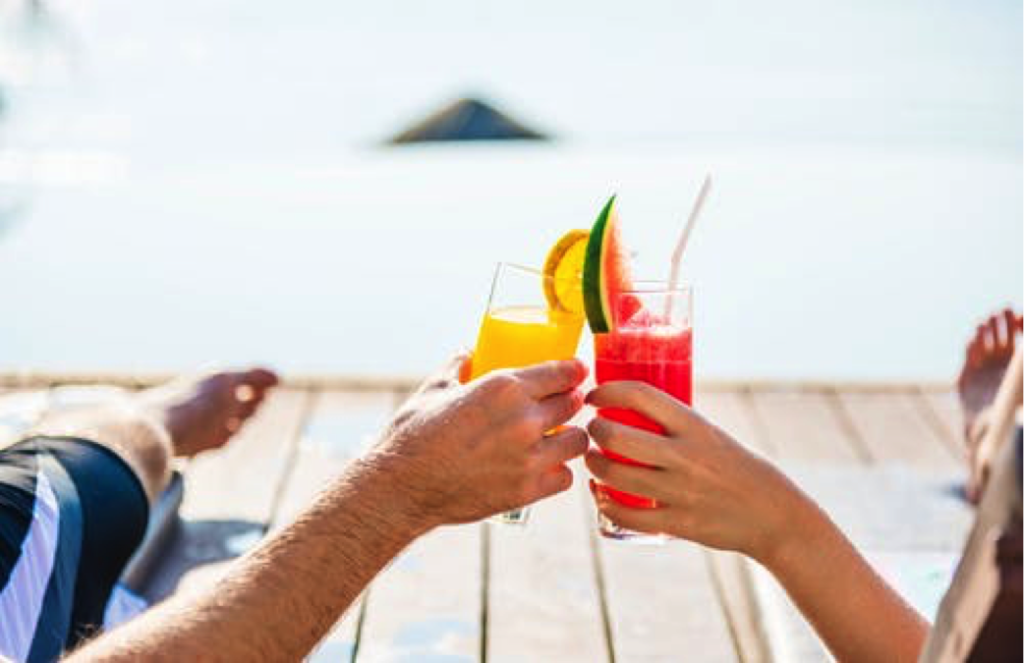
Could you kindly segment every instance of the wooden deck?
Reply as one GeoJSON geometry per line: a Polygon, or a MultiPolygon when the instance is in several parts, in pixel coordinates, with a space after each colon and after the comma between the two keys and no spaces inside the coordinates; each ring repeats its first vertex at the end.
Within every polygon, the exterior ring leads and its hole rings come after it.
{"type": "MultiPolygon", "coordinates": [[[[710,551],[683,541],[656,547],[630,546],[598,538],[584,480],[574,490],[536,506],[528,527],[477,525],[440,529],[417,542],[382,573],[310,658],[315,661],[678,661],[813,661],[827,659],[825,651],[766,572],[733,554],[710,551]]],[[[939,385],[857,385],[742,383],[700,384],[695,407],[747,444],[775,460],[825,506],[858,545],[914,601],[928,608],[961,547],[972,514],[957,494],[963,475],[959,440],[960,422],[953,393],[939,385]]],[[[303,381],[279,390],[228,449],[196,459],[185,467],[186,489],[181,525],[167,559],[146,590],[152,600],[213,581],[233,559],[270,531],[285,526],[324,483],[371,443],[411,384],[403,381],[303,381]]],[[[7,389],[76,379],[8,376],[7,389]]]]}

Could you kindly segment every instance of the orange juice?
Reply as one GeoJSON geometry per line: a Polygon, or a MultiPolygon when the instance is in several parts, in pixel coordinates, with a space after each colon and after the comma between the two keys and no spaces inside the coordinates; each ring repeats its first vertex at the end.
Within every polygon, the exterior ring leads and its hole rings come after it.
{"type": "Polygon", "coordinates": [[[511,306],[489,310],[484,316],[472,360],[472,379],[498,369],[523,367],[550,360],[571,358],[575,356],[584,320],[583,316],[551,310],[537,306],[511,306]]]}

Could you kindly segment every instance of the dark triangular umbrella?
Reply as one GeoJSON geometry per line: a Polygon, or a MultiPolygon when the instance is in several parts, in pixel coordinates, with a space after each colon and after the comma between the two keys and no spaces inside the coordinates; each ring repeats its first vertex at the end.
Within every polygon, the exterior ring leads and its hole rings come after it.
{"type": "Polygon", "coordinates": [[[429,115],[391,138],[388,142],[394,144],[441,141],[500,140],[517,139],[544,139],[548,137],[508,116],[485,102],[470,98],[464,98],[454,102],[429,115]]]}

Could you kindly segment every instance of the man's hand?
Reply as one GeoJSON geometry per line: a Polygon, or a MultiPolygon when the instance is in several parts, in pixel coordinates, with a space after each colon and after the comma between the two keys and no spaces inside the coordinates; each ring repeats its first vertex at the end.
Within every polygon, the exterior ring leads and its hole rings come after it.
{"type": "Polygon", "coordinates": [[[394,490],[405,496],[420,524],[427,528],[442,524],[470,522],[510,509],[520,507],[570,488],[573,476],[565,462],[582,454],[587,448],[587,433],[576,427],[562,426],[581,409],[584,395],[578,388],[588,372],[579,360],[553,361],[522,369],[498,371],[464,385],[459,382],[460,370],[467,360],[461,356],[444,371],[428,381],[402,407],[380,441],[365,460],[392,475],[394,490]]]}
{"type": "Polygon", "coordinates": [[[658,506],[652,509],[629,508],[611,499],[600,484],[591,484],[599,511],[618,525],[638,531],[669,534],[716,548],[740,551],[764,562],[793,535],[799,533],[800,515],[817,516],[817,511],[799,489],[767,461],[757,456],[679,401],[647,384],[636,382],[612,382],[595,389],[586,400],[595,407],[631,409],[663,426],[665,435],[658,435],[602,418],[595,418],[588,427],[598,447],[649,465],[642,467],[614,462],[595,449],[587,453],[586,464],[597,479],[616,489],[657,500],[658,506]]]}

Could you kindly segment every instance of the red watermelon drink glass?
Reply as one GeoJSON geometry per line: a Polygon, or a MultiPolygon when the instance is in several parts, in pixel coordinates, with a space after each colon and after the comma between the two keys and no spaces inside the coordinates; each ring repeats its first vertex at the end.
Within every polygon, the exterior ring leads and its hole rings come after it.
{"type": "MultiPolygon", "coordinates": [[[[594,334],[595,376],[598,384],[615,381],[642,381],[659,389],[688,405],[692,405],[692,291],[686,287],[669,288],[665,282],[637,282],[629,291],[611,293],[610,309],[614,322],[609,332],[594,334]]],[[[662,435],[665,431],[656,423],[631,410],[606,408],[599,410],[599,416],[662,435]]],[[[605,537],[642,543],[660,543],[665,537],[639,533],[618,526],[599,516],[600,533],[605,537]]],[[[656,500],[603,486],[603,490],[615,501],[633,508],[656,508],[656,500]]],[[[605,455],[618,462],[637,465],[641,463],[605,450],[605,455]]]]}

